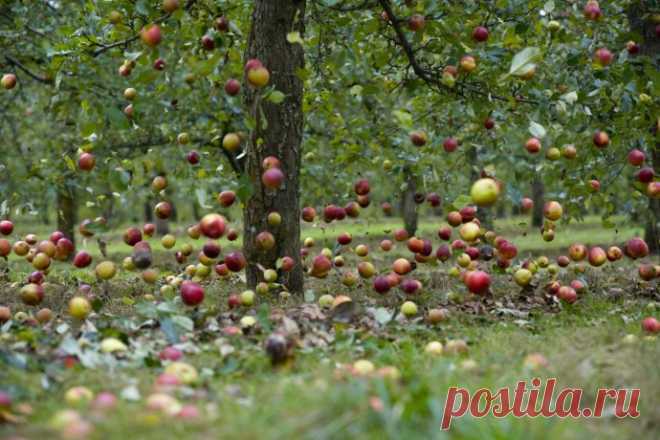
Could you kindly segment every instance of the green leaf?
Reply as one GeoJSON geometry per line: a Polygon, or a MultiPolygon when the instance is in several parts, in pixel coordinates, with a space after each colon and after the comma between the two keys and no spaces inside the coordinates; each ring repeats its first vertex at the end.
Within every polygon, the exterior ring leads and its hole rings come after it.
{"type": "Polygon", "coordinates": [[[295,31],[297,32],[291,32],[287,34],[287,41],[291,44],[298,44],[303,45],[304,42],[299,32],[295,31]]]}
{"type": "Polygon", "coordinates": [[[279,91],[275,90],[272,91],[272,92],[268,94],[267,99],[271,102],[275,104],[279,104],[283,102],[285,98],[285,94],[279,91]]]}
{"type": "Polygon", "coordinates": [[[509,72],[500,79],[505,79],[509,76],[523,76],[529,73],[531,70],[536,68],[536,62],[540,61],[542,58],[541,50],[536,47],[528,47],[517,53],[514,57],[513,57],[509,72]]]}
{"type": "Polygon", "coordinates": [[[530,121],[529,127],[528,129],[531,134],[535,137],[539,139],[543,139],[546,135],[546,129],[540,124],[534,121],[530,121]]]}

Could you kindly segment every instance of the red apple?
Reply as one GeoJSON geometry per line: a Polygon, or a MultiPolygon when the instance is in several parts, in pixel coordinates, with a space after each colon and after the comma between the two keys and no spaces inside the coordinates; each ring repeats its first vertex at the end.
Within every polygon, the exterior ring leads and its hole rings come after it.
{"type": "Polygon", "coordinates": [[[425,26],[425,18],[423,15],[419,14],[414,14],[409,18],[408,23],[408,25],[409,29],[416,32],[422,30],[425,26]]]}
{"type": "Polygon", "coordinates": [[[172,207],[170,203],[166,201],[162,201],[157,204],[154,208],[154,212],[157,217],[161,219],[166,219],[170,217],[172,213],[172,207]]]}
{"type": "Polygon", "coordinates": [[[473,293],[482,295],[488,292],[490,286],[491,280],[489,274],[485,272],[477,270],[478,271],[472,271],[467,273],[464,281],[469,291],[473,293]]]}
{"type": "Polygon", "coordinates": [[[8,220],[4,220],[0,221],[0,232],[4,235],[8,235],[12,233],[14,228],[14,226],[12,222],[8,220]]]}
{"type": "Polygon", "coordinates": [[[141,30],[140,35],[143,42],[148,46],[153,47],[157,46],[160,42],[162,38],[160,27],[156,24],[152,24],[145,27],[141,30]]]}
{"type": "Polygon", "coordinates": [[[642,258],[646,257],[649,253],[649,248],[645,241],[642,238],[636,237],[629,240],[626,244],[625,249],[626,253],[629,257],[633,259],[642,258]]]}
{"type": "Polygon", "coordinates": [[[541,145],[540,140],[534,137],[528,139],[525,144],[525,147],[529,153],[534,154],[538,153],[541,149],[541,145]]]}
{"type": "Polygon", "coordinates": [[[596,131],[593,136],[593,144],[599,148],[603,148],[606,147],[609,143],[610,141],[609,136],[606,132],[602,131],[596,131]]]}
{"type": "Polygon", "coordinates": [[[638,149],[634,149],[629,152],[628,157],[628,161],[631,165],[636,166],[640,166],[644,163],[645,159],[645,153],[638,149]]]}
{"type": "Polygon", "coordinates": [[[212,213],[206,215],[201,219],[199,224],[201,233],[205,236],[212,239],[217,239],[223,236],[226,228],[226,219],[221,215],[216,213],[212,213]]]}
{"type": "Polygon", "coordinates": [[[595,55],[595,59],[598,64],[602,66],[606,66],[610,64],[612,61],[614,57],[612,53],[606,48],[600,48],[596,50],[595,55]]]}
{"type": "Polygon", "coordinates": [[[83,268],[87,267],[91,264],[92,260],[91,256],[88,252],[84,251],[79,251],[75,256],[73,260],[73,265],[78,268],[83,268]]]}
{"type": "Polygon", "coordinates": [[[134,227],[130,227],[123,233],[123,239],[126,244],[130,246],[134,246],[134,245],[142,240],[142,233],[138,228],[134,227]]]}
{"type": "Polygon", "coordinates": [[[227,32],[229,29],[229,21],[226,17],[222,16],[217,18],[216,19],[214,23],[215,28],[220,32],[227,32]]]}
{"type": "Polygon", "coordinates": [[[306,222],[312,222],[315,220],[316,216],[316,212],[314,208],[312,207],[304,207],[302,210],[302,219],[306,222]]]}
{"type": "Polygon", "coordinates": [[[653,317],[646,317],[642,322],[642,327],[643,331],[654,334],[660,332],[660,321],[653,317]]]}
{"type": "Polygon", "coordinates": [[[598,1],[591,0],[586,3],[583,11],[586,19],[593,20],[599,20],[602,15],[601,9],[600,9],[598,1]]]}
{"type": "Polygon", "coordinates": [[[483,26],[479,26],[475,27],[472,33],[472,37],[475,41],[479,42],[483,42],[488,40],[489,36],[489,32],[487,28],[483,26]]]}
{"type": "Polygon", "coordinates": [[[196,306],[200,304],[204,299],[204,291],[202,287],[198,284],[194,282],[190,281],[184,281],[181,285],[180,290],[181,298],[184,304],[191,306],[196,306]]]}
{"type": "Polygon", "coordinates": [[[224,89],[227,94],[227,95],[234,96],[238,95],[240,93],[241,85],[239,81],[235,79],[231,79],[227,80],[224,86],[224,89]]]}
{"type": "Polygon", "coordinates": [[[4,74],[0,80],[0,85],[7,90],[13,89],[16,85],[17,81],[17,78],[15,74],[11,73],[6,73],[8,74],[4,74]]]}
{"type": "Polygon", "coordinates": [[[93,154],[89,153],[83,153],[79,156],[78,161],[78,168],[84,171],[90,171],[94,168],[95,164],[95,158],[93,154]]]}
{"type": "Polygon", "coordinates": [[[457,149],[459,144],[457,139],[452,137],[451,137],[444,139],[443,146],[444,150],[449,153],[453,152],[457,149]]]}
{"type": "Polygon", "coordinates": [[[242,253],[238,251],[235,251],[230,253],[225,256],[224,263],[230,271],[234,272],[238,272],[242,270],[247,264],[246,260],[242,253]]]}
{"type": "Polygon", "coordinates": [[[354,186],[354,190],[357,195],[365,195],[369,194],[370,190],[370,186],[368,180],[366,179],[359,179],[355,184],[354,186]]]}
{"type": "Polygon", "coordinates": [[[222,191],[218,196],[218,202],[224,207],[230,207],[234,202],[236,198],[236,196],[235,192],[230,190],[225,190],[227,191],[222,191]]]}
{"type": "Polygon", "coordinates": [[[284,181],[285,177],[283,172],[278,168],[270,168],[265,171],[262,175],[261,179],[264,186],[270,189],[277,189],[281,186],[284,181]]]}
{"type": "Polygon", "coordinates": [[[654,169],[648,166],[640,169],[637,173],[637,178],[639,182],[646,183],[653,181],[654,177],[654,169]]]}
{"type": "Polygon", "coordinates": [[[376,277],[373,282],[373,287],[375,291],[381,294],[385,294],[389,291],[391,287],[389,281],[387,277],[382,275],[376,277]]]}

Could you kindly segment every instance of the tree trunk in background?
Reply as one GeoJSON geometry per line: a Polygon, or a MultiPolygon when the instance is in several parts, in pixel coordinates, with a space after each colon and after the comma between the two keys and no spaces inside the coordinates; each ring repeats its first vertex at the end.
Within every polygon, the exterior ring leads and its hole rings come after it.
{"type": "Polygon", "coordinates": [[[74,188],[70,185],[65,185],[58,188],[56,197],[57,213],[57,228],[68,238],[72,241],[75,248],[75,230],[77,223],[77,206],[75,192],[74,188]]]}
{"type": "Polygon", "coordinates": [[[532,198],[533,202],[532,217],[532,226],[537,227],[541,227],[543,223],[544,187],[543,183],[540,179],[535,179],[532,184],[532,198]]]}
{"type": "Polygon", "coordinates": [[[152,202],[152,198],[148,198],[146,202],[145,200],[144,207],[144,217],[145,223],[149,223],[153,222],[154,214],[153,215],[152,202]]]}
{"type": "Polygon", "coordinates": [[[200,207],[199,203],[195,200],[191,203],[192,207],[193,218],[197,223],[201,218],[201,216],[199,211],[200,207]]]}
{"type": "MultiPolygon", "coordinates": [[[[656,25],[652,20],[653,11],[657,13],[657,2],[645,1],[637,1],[630,5],[627,12],[628,17],[632,30],[643,37],[640,46],[640,56],[649,56],[651,64],[655,64],[656,71],[660,68],[658,56],[660,52],[660,39],[656,35],[656,25]],[[655,4],[656,10],[654,10],[652,4],[655,4]]],[[[660,200],[649,198],[648,205],[648,215],[646,216],[645,235],[645,239],[651,252],[655,254],[660,253],[660,200]]],[[[653,149],[649,153],[650,165],[654,168],[656,176],[660,175],[660,142],[656,141],[653,149]]],[[[653,120],[648,123],[654,125],[653,132],[657,140],[658,132],[657,121],[653,120]]],[[[658,117],[655,113],[652,117],[658,117]]]]}
{"type": "MultiPolygon", "coordinates": [[[[660,254],[660,199],[656,198],[649,198],[649,213],[645,229],[645,238],[650,250],[654,254],[660,254]]],[[[652,154],[652,164],[656,176],[660,175],[660,142],[656,142],[652,154]]]]}
{"type": "Polygon", "coordinates": [[[270,72],[270,84],[285,95],[284,101],[278,105],[260,98],[260,92],[246,85],[245,104],[256,124],[256,128],[251,134],[247,147],[245,170],[253,187],[253,191],[244,207],[244,237],[243,250],[248,263],[246,278],[248,286],[253,288],[263,277],[258,265],[268,268],[275,268],[277,259],[284,256],[292,257],[295,262],[294,270],[282,274],[282,281],[291,292],[303,292],[303,270],[300,259],[300,202],[299,175],[301,164],[301,146],[304,124],[302,107],[303,83],[297,75],[298,70],[304,68],[304,53],[302,45],[287,43],[287,34],[291,32],[304,32],[305,0],[255,0],[250,33],[245,55],[246,59],[258,58],[270,72]],[[266,188],[261,181],[263,159],[271,154],[280,160],[285,179],[281,187],[275,190],[266,188]],[[270,231],[275,238],[275,247],[267,251],[258,249],[254,240],[261,231],[270,231]],[[282,215],[282,222],[276,229],[267,225],[267,214],[272,210],[276,210],[282,215]]]}
{"type": "Polygon", "coordinates": [[[411,170],[408,167],[404,168],[405,187],[402,193],[400,205],[401,213],[404,223],[404,227],[410,237],[414,236],[416,232],[418,224],[418,219],[417,206],[415,202],[416,184],[415,178],[411,170]]]}

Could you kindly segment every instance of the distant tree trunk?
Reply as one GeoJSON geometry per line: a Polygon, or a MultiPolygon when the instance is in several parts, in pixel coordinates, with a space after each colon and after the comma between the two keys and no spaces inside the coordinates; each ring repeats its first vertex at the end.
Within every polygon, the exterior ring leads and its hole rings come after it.
{"type": "Polygon", "coordinates": [[[114,198],[113,193],[110,191],[105,193],[106,199],[105,208],[103,212],[103,215],[106,220],[111,220],[109,219],[113,216],[114,208],[114,198]]]}
{"type": "MultiPolygon", "coordinates": [[[[660,199],[656,198],[649,198],[648,206],[649,212],[645,228],[645,238],[650,250],[654,254],[660,254],[660,199]]],[[[660,174],[660,142],[656,142],[652,154],[652,163],[656,176],[660,174]]]]}
{"type": "Polygon", "coordinates": [[[155,221],[154,221],[156,228],[156,233],[158,236],[162,236],[168,234],[170,231],[169,225],[169,221],[166,219],[162,219],[158,217],[155,217],[155,221]]]}
{"type": "MultiPolygon", "coordinates": [[[[649,57],[651,63],[655,64],[656,72],[660,67],[660,59],[658,55],[660,52],[660,39],[656,35],[656,25],[652,19],[653,12],[657,12],[657,2],[646,1],[638,0],[630,5],[627,12],[628,17],[632,30],[642,36],[643,40],[640,46],[640,55],[649,57]],[[656,10],[654,10],[653,4],[655,4],[656,10]]],[[[645,239],[652,253],[656,254],[660,253],[660,200],[649,197],[648,206],[648,215],[646,216],[645,235],[645,239]]],[[[660,142],[655,141],[655,146],[651,152],[651,164],[655,171],[656,176],[660,174],[660,142]]],[[[654,125],[653,131],[657,140],[657,121],[648,121],[654,125]]],[[[658,116],[654,114],[653,117],[658,116]]]]}
{"type": "Polygon", "coordinates": [[[416,184],[414,173],[407,166],[404,170],[405,187],[401,196],[400,208],[402,217],[404,222],[404,226],[409,236],[414,236],[416,232],[418,224],[418,219],[417,206],[415,202],[416,184]]]}
{"type": "Polygon", "coordinates": [[[65,184],[66,185],[58,187],[56,196],[57,214],[57,228],[68,238],[72,241],[75,247],[75,230],[77,223],[77,206],[74,186],[65,184]]]}
{"type": "Polygon", "coordinates": [[[532,198],[533,202],[532,217],[532,226],[537,227],[541,227],[543,224],[544,187],[543,182],[539,179],[535,179],[532,184],[532,198]]]}
{"type": "Polygon", "coordinates": [[[44,196],[42,206],[40,213],[41,222],[45,225],[50,225],[49,208],[49,195],[47,192],[44,196]]]}
{"type": "Polygon", "coordinates": [[[286,255],[294,259],[294,269],[282,275],[282,281],[290,291],[299,293],[303,291],[303,270],[300,260],[300,204],[299,175],[301,164],[301,147],[304,123],[302,106],[303,84],[297,72],[304,67],[304,53],[302,44],[288,43],[287,35],[292,32],[304,33],[305,0],[255,0],[252,15],[252,22],[245,55],[246,59],[258,58],[270,72],[270,84],[285,96],[283,103],[275,104],[260,97],[261,91],[246,86],[245,103],[250,115],[256,122],[256,127],[250,135],[245,162],[245,171],[254,189],[244,207],[244,233],[243,250],[248,263],[246,278],[248,286],[253,287],[262,279],[262,272],[258,265],[268,268],[275,268],[277,259],[286,255]],[[262,182],[262,160],[271,154],[280,160],[285,179],[280,189],[268,189],[262,182]],[[275,246],[270,250],[263,250],[256,247],[255,238],[261,231],[269,231],[275,238],[275,246]],[[275,208],[282,216],[282,222],[276,229],[267,225],[267,213],[275,208]]]}
{"type": "Polygon", "coordinates": [[[145,223],[149,223],[153,222],[154,214],[153,215],[152,202],[152,198],[148,198],[146,202],[144,204],[144,217],[145,223]]]}
{"type": "Polygon", "coordinates": [[[200,212],[199,211],[200,207],[199,203],[195,200],[191,202],[192,208],[193,217],[195,221],[199,221],[201,218],[200,212]]]}

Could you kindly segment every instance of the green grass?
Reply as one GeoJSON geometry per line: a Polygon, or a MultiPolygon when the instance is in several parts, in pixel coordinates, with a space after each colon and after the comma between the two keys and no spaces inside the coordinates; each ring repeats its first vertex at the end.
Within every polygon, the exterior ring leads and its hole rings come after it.
{"type": "MultiPolygon", "coordinates": [[[[420,320],[397,319],[379,326],[367,311],[374,307],[397,308],[401,301],[393,292],[386,297],[376,297],[366,283],[350,289],[343,287],[336,276],[307,282],[308,293],[317,299],[322,293],[349,294],[357,305],[357,314],[350,325],[333,324],[332,320],[310,321],[301,312],[303,298],[279,299],[276,295],[259,298],[256,308],[229,313],[225,304],[228,294],[244,288],[238,277],[206,284],[207,299],[200,313],[177,305],[177,315],[193,317],[198,329],[186,335],[192,341],[182,345],[187,352],[184,359],[200,371],[200,384],[177,392],[179,401],[196,405],[203,415],[196,422],[185,422],[145,409],[145,398],[154,391],[154,381],[163,368],[156,355],[167,343],[164,331],[144,324],[147,318],[136,315],[149,304],[141,296],[158,288],[138,280],[138,274],[123,271],[107,287],[109,298],[86,335],[86,348],[94,353],[100,339],[112,335],[131,342],[127,356],[102,355],[94,368],[64,368],[56,351],[66,335],[80,336],[75,330],[65,330],[60,324],[74,325],[63,312],[79,281],[90,282],[97,294],[105,289],[87,270],[75,270],[58,263],[49,277],[44,305],[54,310],[58,319],[44,328],[15,324],[0,331],[0,390],[9,391],[17,402],[30,404],[31,412],[22,423],[0,425],[0,439],[16,434],[30,439],[54,438],[59,432],[50,425],[54,414],[71,406],[62,401],[65,391],[81,384],[96,392],[107,390],[119,395],[133,385],[140,393],[140,401],[121,400],[117,409],[102,416],[83,406],[76,409],[94,425],[93,439],[152,438],[334,439],[355,438],[514,439],[655,438],[660,417],[660,371],[657,367],[660,351],[658,339],[643,336],[639,323],[644,316],[657,316],[657,284],[640,284],[634,275],[636,266],[628,262],[575,274],[571,268],[562,269],[557,278],[564,284],[579,275],[590,288],[575,305],[548,305],[542,301],[541,288],[551,277],[542,269],[537,276],[538,289],[526,293],[512,286],[509,274],[495,277],[493,300],[447,303],[448,291],[465,292],[461,282],[446,275],[449,265],[421,265],[415,275],[424,284],[424,292],[414,300],[424,309],[440,306],[450,308],[451,320],[433,327],[420,320]],[[638,388],[642,389],[639,419],[500,419],[455,419],[451,431],[443,432],[439,428],[448,387],[461,385],[469,389],[514,387],[517,380],[557,377],[559,387],[583,387],[587,406],[592,404],[597,388],[638,388]],[[285,367],[272,368],[262,346],[277,321],[272,319],[281,309],[298,324],[301,331],[293,362],[285,367]],[[377,368],[391,366],[400,371],[400,379],[357,378],[341,373],[340,366],[360,359],[369,359],[377,368]],[[430,340],[446,341],[463,338],[469,345],[468,354],[433,357],[423,351],[430,340]],[[234,324],[246,313],[257,317],[258,327],[244,336],[225,336],[219,328],[234,324]],[[530,353],[540,353],[549,361],[546,367],[532,369],[523,362],[530,353]],[[627,333],[638,336],[632,344],[622,342],[627,333]],[[475,369],[465,369],[465,360],[475,361],[475,369]],[[381,409],[371,407],[377,398],[381,409]]],[[[520,218],[497,224],[497,231],[514,241],[524,253],[556,253],[573,241],[596,244],[618,243],[641,232],[635,229],[604,230],[596,227],[597,218],[589,218],[581,225],[559,226],[556,240],[547,246],[534,231],[520,225],[520,218]]],[[[357,242],[375,243],[400,224],[392,222],[352,222],[323,229],[305,227],[303,235],[315,237],[318,247],[331,244],[338,230],[349,230],[357,242]]],[[[14,310],[30,310],[17,301],[18,283],[0,282],[0,304],[10,304],[14,310]]],[[[12,258],[12,281],[21,281],[30,267],[12,258]]],[[[117,242],[118,232],[109,248],[116,259],[126,255],[129,247],[117,242]]],[[[370,256],[382,269],[402,248],[389,255],[373,252],[370,256]]],[[[434,234],[440,223],[425,218],[420,235],[434,234]]],[[[354,265],[355,256],[347,252],[347,265],[354,265]]]]}

